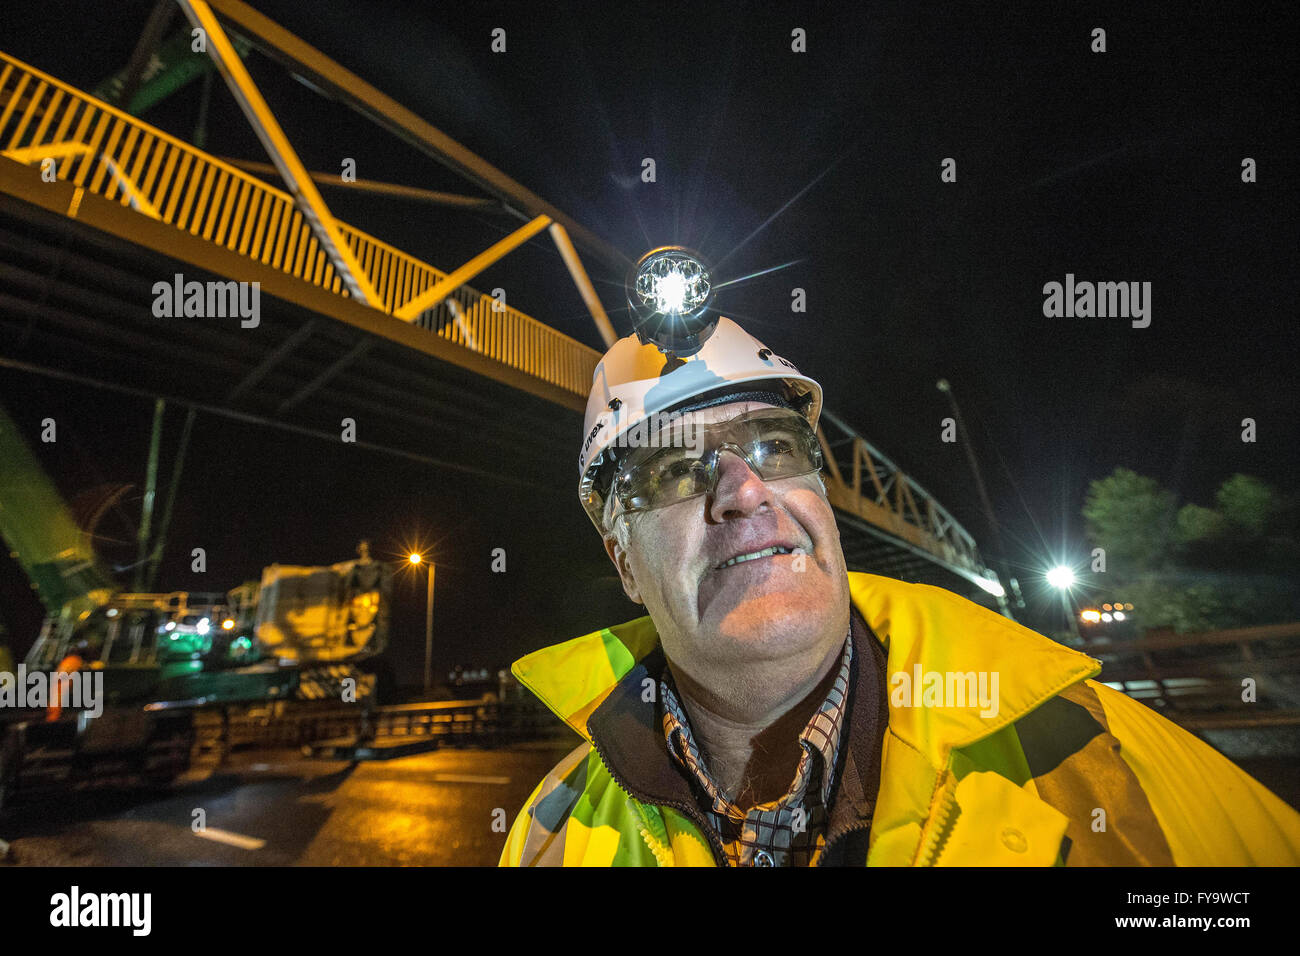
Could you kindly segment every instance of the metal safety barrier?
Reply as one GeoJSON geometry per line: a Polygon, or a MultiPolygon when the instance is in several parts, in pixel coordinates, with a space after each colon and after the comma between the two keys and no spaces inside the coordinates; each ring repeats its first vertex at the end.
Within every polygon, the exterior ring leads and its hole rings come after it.
{"type": "Polygon", "coordinates": [[[1103,662],[1103,669],[1098,679],[1155,708],[1188,728],[1264,727],[1300,724],[1300,622],[1192,633],[1149,631],[1138,640],[1088,641],[1074,646],[1103,662]],[[1248,686],[1253,687],[1255,700],[1247,703],[1242,697],[1248,686]]]}
{"type": "Polygon", "coordinates": [[[362,705],[336,705],[286,704],[281,712],[230,712],[223,729],[221,712],[212,710],[196,717],[197,744],[200,749],[229,749],[237,747],[302,747],[319,741],[358,737],[369,722],[368,733],[376,741],[410,740],[440,738],[442,743],[487,746],[537,739],[562,730],[562,725],[548,709],[527,701],[450,701],[376,707],[368,715],[362,705]]]}
{"type": "MultiPolygon", "coordinates": [[[[121,110],[0,52],[0,155],[51,171],[52,176],[341,296],[349,293],[291,195],[154,127],[121,110]]],[[[413,323],[455,343],[557,387],[585,397],[600,353],[522,312],[464,285],[436,306],[421,313],[413,323]]],[[[376,305],[390,316],[447,277],[446,273],[340,221],[336,224],[381,299],[376,305]]]]}

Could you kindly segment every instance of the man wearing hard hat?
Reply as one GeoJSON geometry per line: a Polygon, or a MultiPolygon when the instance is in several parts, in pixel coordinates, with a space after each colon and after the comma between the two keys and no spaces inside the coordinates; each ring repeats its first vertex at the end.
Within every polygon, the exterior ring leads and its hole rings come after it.
{"type": "Polygon", "coordinates": [[[1101,664],[946,590],[848,571],[820,471],[821,386],[725,317],[709,317],[708,269],[688,250],[668,246],[644,256],[628,286],[638,330],[615,344],[595,369],[579,455],[580,496],[632,601],[644,605],[649,615],[532,653],[513,664],[513,674],[583,738],[535,789],[510,830],[500,865],[793,866],[826,865],[1294,865],[1300,862],[1300,815],[1215,750],[1143,705],[1095,681],[1101,664]],[[943,690],[964,684],[992,692],[951,699],[943,690]],[[904,693],[898,675],[939,677],[904,693]]]}

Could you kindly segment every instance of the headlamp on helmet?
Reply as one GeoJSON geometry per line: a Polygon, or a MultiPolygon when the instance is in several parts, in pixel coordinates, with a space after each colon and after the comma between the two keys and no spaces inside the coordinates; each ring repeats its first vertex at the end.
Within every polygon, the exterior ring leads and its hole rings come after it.
{"type": "Polygon", "coordinates": [[[660,351],[684,357],[697,353],[717,327],[717,318],[708,315],[713,292],[710,270],[698,254],[681,246],[665,246],[650,251],[638,261],[627,281],[627,293],[637,336],[641,343],[655,345],[660,351]]]}

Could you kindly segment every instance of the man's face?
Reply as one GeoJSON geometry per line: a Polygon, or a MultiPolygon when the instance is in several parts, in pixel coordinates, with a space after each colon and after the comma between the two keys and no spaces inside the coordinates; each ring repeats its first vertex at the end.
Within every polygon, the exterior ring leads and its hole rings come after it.
{"type": "MultiPolygon", "coordinates": [[[[831,625],[848,619],[847,573],[833,512],[816,474],[765,482],[738,456],[725,450],[719,458],[716,492],[614,520],[631,522],[626,552],[611,535],[605,543],[630,599],[647,606],[670,660],[707,662],[712,666],[739,661],[775,660],[808,650],[820,650],[831,625]],[[774,545],[800,549],[803,554],[778,554],[721,567],[729,559],[774,545]]],[[[690,413],[684,418],[702,424],[725,421],[750,410],[771,407],[759,402],[736,402],[690,413]]]]}

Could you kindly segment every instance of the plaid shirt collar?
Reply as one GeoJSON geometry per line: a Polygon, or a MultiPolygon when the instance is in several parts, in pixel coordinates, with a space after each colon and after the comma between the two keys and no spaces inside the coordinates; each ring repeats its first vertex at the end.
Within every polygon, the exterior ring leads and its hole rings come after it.
{"type": "MultiPolygon", "coordinates": [[[[821,807],[829,807],[835,784],[835,771],[846,713],[853,650],[851,626],[844,645],[839,674],[825,699],[798,737],[802,753],[791,787],[775,807],[803,807],[812,779],[820,779],[819,795],[821,807]]],[[[695,741],[686,715],[675,690],[670,668],[666,667],[660,683],[661,697],[664,704],[663,725],[669,752],[692,775],[712,800],[714,811],[735,818],[743,818],[745,813],[720,786],[708,769],[695,741]]]]}

